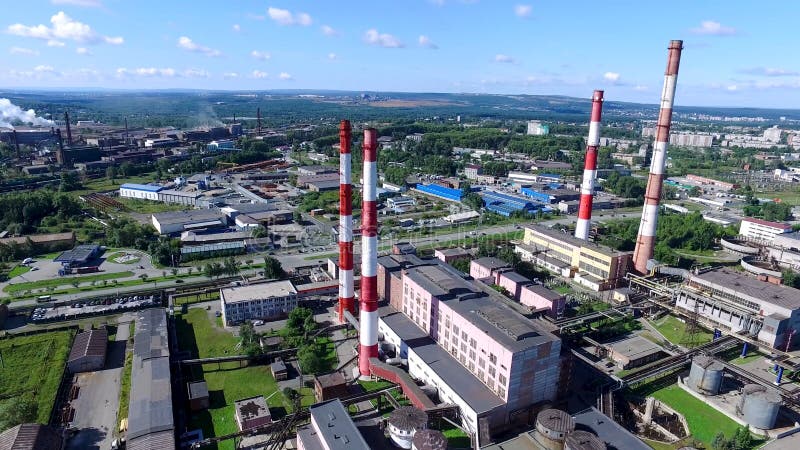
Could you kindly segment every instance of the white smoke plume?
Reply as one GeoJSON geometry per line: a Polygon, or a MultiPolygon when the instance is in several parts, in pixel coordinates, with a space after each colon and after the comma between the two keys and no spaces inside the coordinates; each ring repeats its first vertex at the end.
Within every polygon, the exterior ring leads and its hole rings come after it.
{"type": "Polygon", "coordinates": [[[0,128],[14,128],[12,124],[14,122],[21,122],[27,124],[31,124],[35,126],[52,126],[55,122],[43,118],[36,115],[35,111],[32,108],[26,111],[14,104],[6,98],[0,98],[0,128]]]}

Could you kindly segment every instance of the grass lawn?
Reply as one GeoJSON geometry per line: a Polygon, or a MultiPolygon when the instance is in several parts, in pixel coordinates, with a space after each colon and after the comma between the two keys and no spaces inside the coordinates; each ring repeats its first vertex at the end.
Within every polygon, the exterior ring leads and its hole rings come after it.
{"type": "Polygon", "coordinates": [[[26,273],[30,271],[31,267],[22,265],[16,265],[8,274],[8,278],[10,279],[26,273]]]}
{"type": "Polygon", "coordinates": [[[126,353],[125,361],[121,381],[121,385],[119,401],[119,406],[116,425],[118,426],[122,419],[128,417],[128,410],[130,395],[133,353],[132,350],[126,353]]]}
{"type": "MultiPolygon", "coordinates": [[[[732,437],[739,425],[717,410],[689,394],[675,384],[652,393],[652,396],[665,403],[684,415],[686,419],[693,437],[702,442],[709,448],[717,433],[721,432],[728,438],[732,437]]],[[[753,449],[759,446],[764,442],[754,437],[753,449]]]]}
{"type": "Polygon", "coordinates": [[[135,264],[139,262],[141,258],[137,255],[133,254],[133,255],[126,252],[116,252],[106,256],[106,260],[112,262],[120,264],[135,264]],[[135,258],[130,258],[123,261],[116,261],[117,258],[121,258],[127,255],[131,255],[135,258]]]}
{"type": "Polygon", "coordinates": [[[215,292],[203,293],[196,295],[190,295],[180,296],[174,297],[174,305],[179,306],[185,304],[189,304],[198,303],[202,302],[209,301],[219,300],[219,291],[213,291],[215,292]]]}
{"type": "MultiPolygon", "coordinates": [[[[655,321],[650,322],[664,337],[672,343],[677,345],[688,346],[688,336],[685,335],[686,325],[675,317],[669,315],[655,321]]],[[[695,346],[710,342],[712,338],[712,334],[699,327],[695,339],[695,346]]]]}
{"type": "Polygon", "coordinates": [[[76,281],[82,284],[100,281],[130,277],[135,273],[128,271],[123,272],[109,273],[71,277],[62,277],[37,281],[11,284],[7,285],[2,291],[10,293],[53,287],[68,286],[76,281]]]}
{"type": "MultiPolygon", "coordinates": [[[[259,395],[267,397],[273,416],[278,418],[291,410],[291,405],[279,391],[278,387],[267,366],[242,366],[238,363],[226,363],[224,364],[210,364],[200,367],[195,366],[191,376],[193,380],[205,379],[208,386],[211,406],[208,410],[190,414],[190,429],[202,428],[205,436],[220,436],[238,431],[234,416],[234,401],[259,395]]],[[[231,333],[223,329],[219,323],[212,323],[205,309],[190,309],[187,314],[176,314],[176,324],[180,350],[190,350],[194,356],[205,357],[232,355],[240,353],[237,349],[238,339],[231,333]]],[[[314,395],[309,389],[303,389],[301,403],[307,405],[313,402],[308,394],[314,395]]],[[[219,449],[234,449],[234,441],[226,441],[218,444],[219,449]]]]}
{"type": "Polygon", "coordinates": [[[462,448],[466,449],[471,448],[471,441],[469,436],[460,429],[453,426],[446,422],[442,421],[440,430],[448,440],[448,448],[462,448]]]}
{"type": "Polygon", "coordinates": [[[645,444],[646,444],[655,450],[674,450],[679,447],[676,447],[675,445],[663,443],[646,439],[642,439],[645,444]]]}
{"type": "Polygon", "coordinates": [[[780,191],[760,192],[755,192],[754,195],[759,198],[768,198],[772,199],[777,198],[781,199],[783,201],[792,205],[800,205],[800,190],[797,189],[793,190],[780,191]]]}
{"type": "MultiPolygon", "coordinates": [[[[0,399],[8,399],[20,396],[30,397],[37,406],[37,414],[35,420],[40,423],[48,423],[74,334],[73,330],[42,333],[28,336],[13,337],[0,339],[0,399]]],[[[1,407],[6,400],[0,400],[1,407]]]]}
{"type": "Polygon", "coordinates": [[[186,205],[170,204],[160,202],[129,198],[117,198],[115,199],[131,211],[142,214],[149,214],[165,212],[180,211],[194,209],[186,205]]]}
{"type": "Polygon", "coordinates": [[[109,180],[105,177],[89,181],[83,184],[84,189],[72,192],[76,195],[82,195],[95,192],[102,192],[118,190],[120,185],[126,183],[135,183],[142,184],[155,181],[155,172],[128,177],[119,177],[113,181],[109,180]]]}

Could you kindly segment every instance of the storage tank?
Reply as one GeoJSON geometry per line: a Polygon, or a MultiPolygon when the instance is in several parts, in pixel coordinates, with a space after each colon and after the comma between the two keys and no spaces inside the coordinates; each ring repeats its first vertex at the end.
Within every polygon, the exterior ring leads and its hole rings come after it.
{"type": "Polygon", "coordinates": [[[688,381],[689,387],[697,392],[708,395],[714,395],[718,394],[721,386],[724,372],[723,365],[709,357],[704,355],[698,355],[693,358],[688,381]]]}
{"type": "Polygon", "coordinates": [[[751,426],[755,428],[766,430],[774,428],[775,423],[781,404],[781,398],[779,394],[773,390],[758,386],[762,389],[751,389],[747,391],[744,388],[742,392],[741,410],[744,420],[751,426]]]}
{"type": "Polygon", "coordinates": [[[570,432],[566,437],[564,449],[567,450],[606,450],[606,444],[596,436],[589,432],[581,430],[570,432]]]}
{"type": "Polygon", "coordinates": [[[536,420],[534,437],[545,448],[551,450],[560,450],[564,449],[564,444],[565,436],[575,430],[575,423],[573,418],[566,412],[556,409],[545,409],[538,413],[536,420]]]}
{"type": "Polygon", "coordinates": [[[447,438],[439,431],[426,429],[424,430],[418,430],[414,435],[412,442],[412,450],[446,450],[448,443],[447,438]]]}
{"type": "Polygon", "coordinates": [[[411,449],[413,436],[419,430],[427,429],[427,415],[424,411],[412,406],[404,406],[393,411],[388,418],[388,426],[390,437],[394,444],[403,449],[411,449]]]}

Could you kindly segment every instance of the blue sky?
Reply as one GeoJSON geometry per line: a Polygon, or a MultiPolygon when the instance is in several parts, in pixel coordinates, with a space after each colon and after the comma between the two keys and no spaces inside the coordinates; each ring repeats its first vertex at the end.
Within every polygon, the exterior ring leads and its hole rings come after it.
{"type": "Polygon", "coordinates": [[[676,104],[796,108],[800,103],[800,62],[795,55],[800,39],[795,31],[800,2],[774,1],[688,1],[658,2],[638,0],[575,1],[429,0],[318,1],[204,0],[27,0],[24,7],[5,8],[0,21],[0,87],[71,87],[141,89],[169,88],[240,89],[335,89],[365,91],[465,92],[520,94],[559,94],[590,98],[592,89],[604,88],[608,100],[658,103],[669,39],[685,40],[676,104]]]}

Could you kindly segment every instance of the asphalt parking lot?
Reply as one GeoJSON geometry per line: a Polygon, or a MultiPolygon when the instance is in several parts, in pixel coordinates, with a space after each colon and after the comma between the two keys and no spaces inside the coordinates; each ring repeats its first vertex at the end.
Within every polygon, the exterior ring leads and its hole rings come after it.
{"type": "Polygon", "coordinates": [[[160,301],[153,296],[121,296],[123,297],[111,298],[104,300],[98,300],[87,303],[75,303],[71,305],[55,306],[42,306],[35,308],[31,315],[31,320],[35,323],[42,323],[63,320],[70,320],[88,316],[120,313],[129,310],[141,308],[158,304],[160,301]]]}

